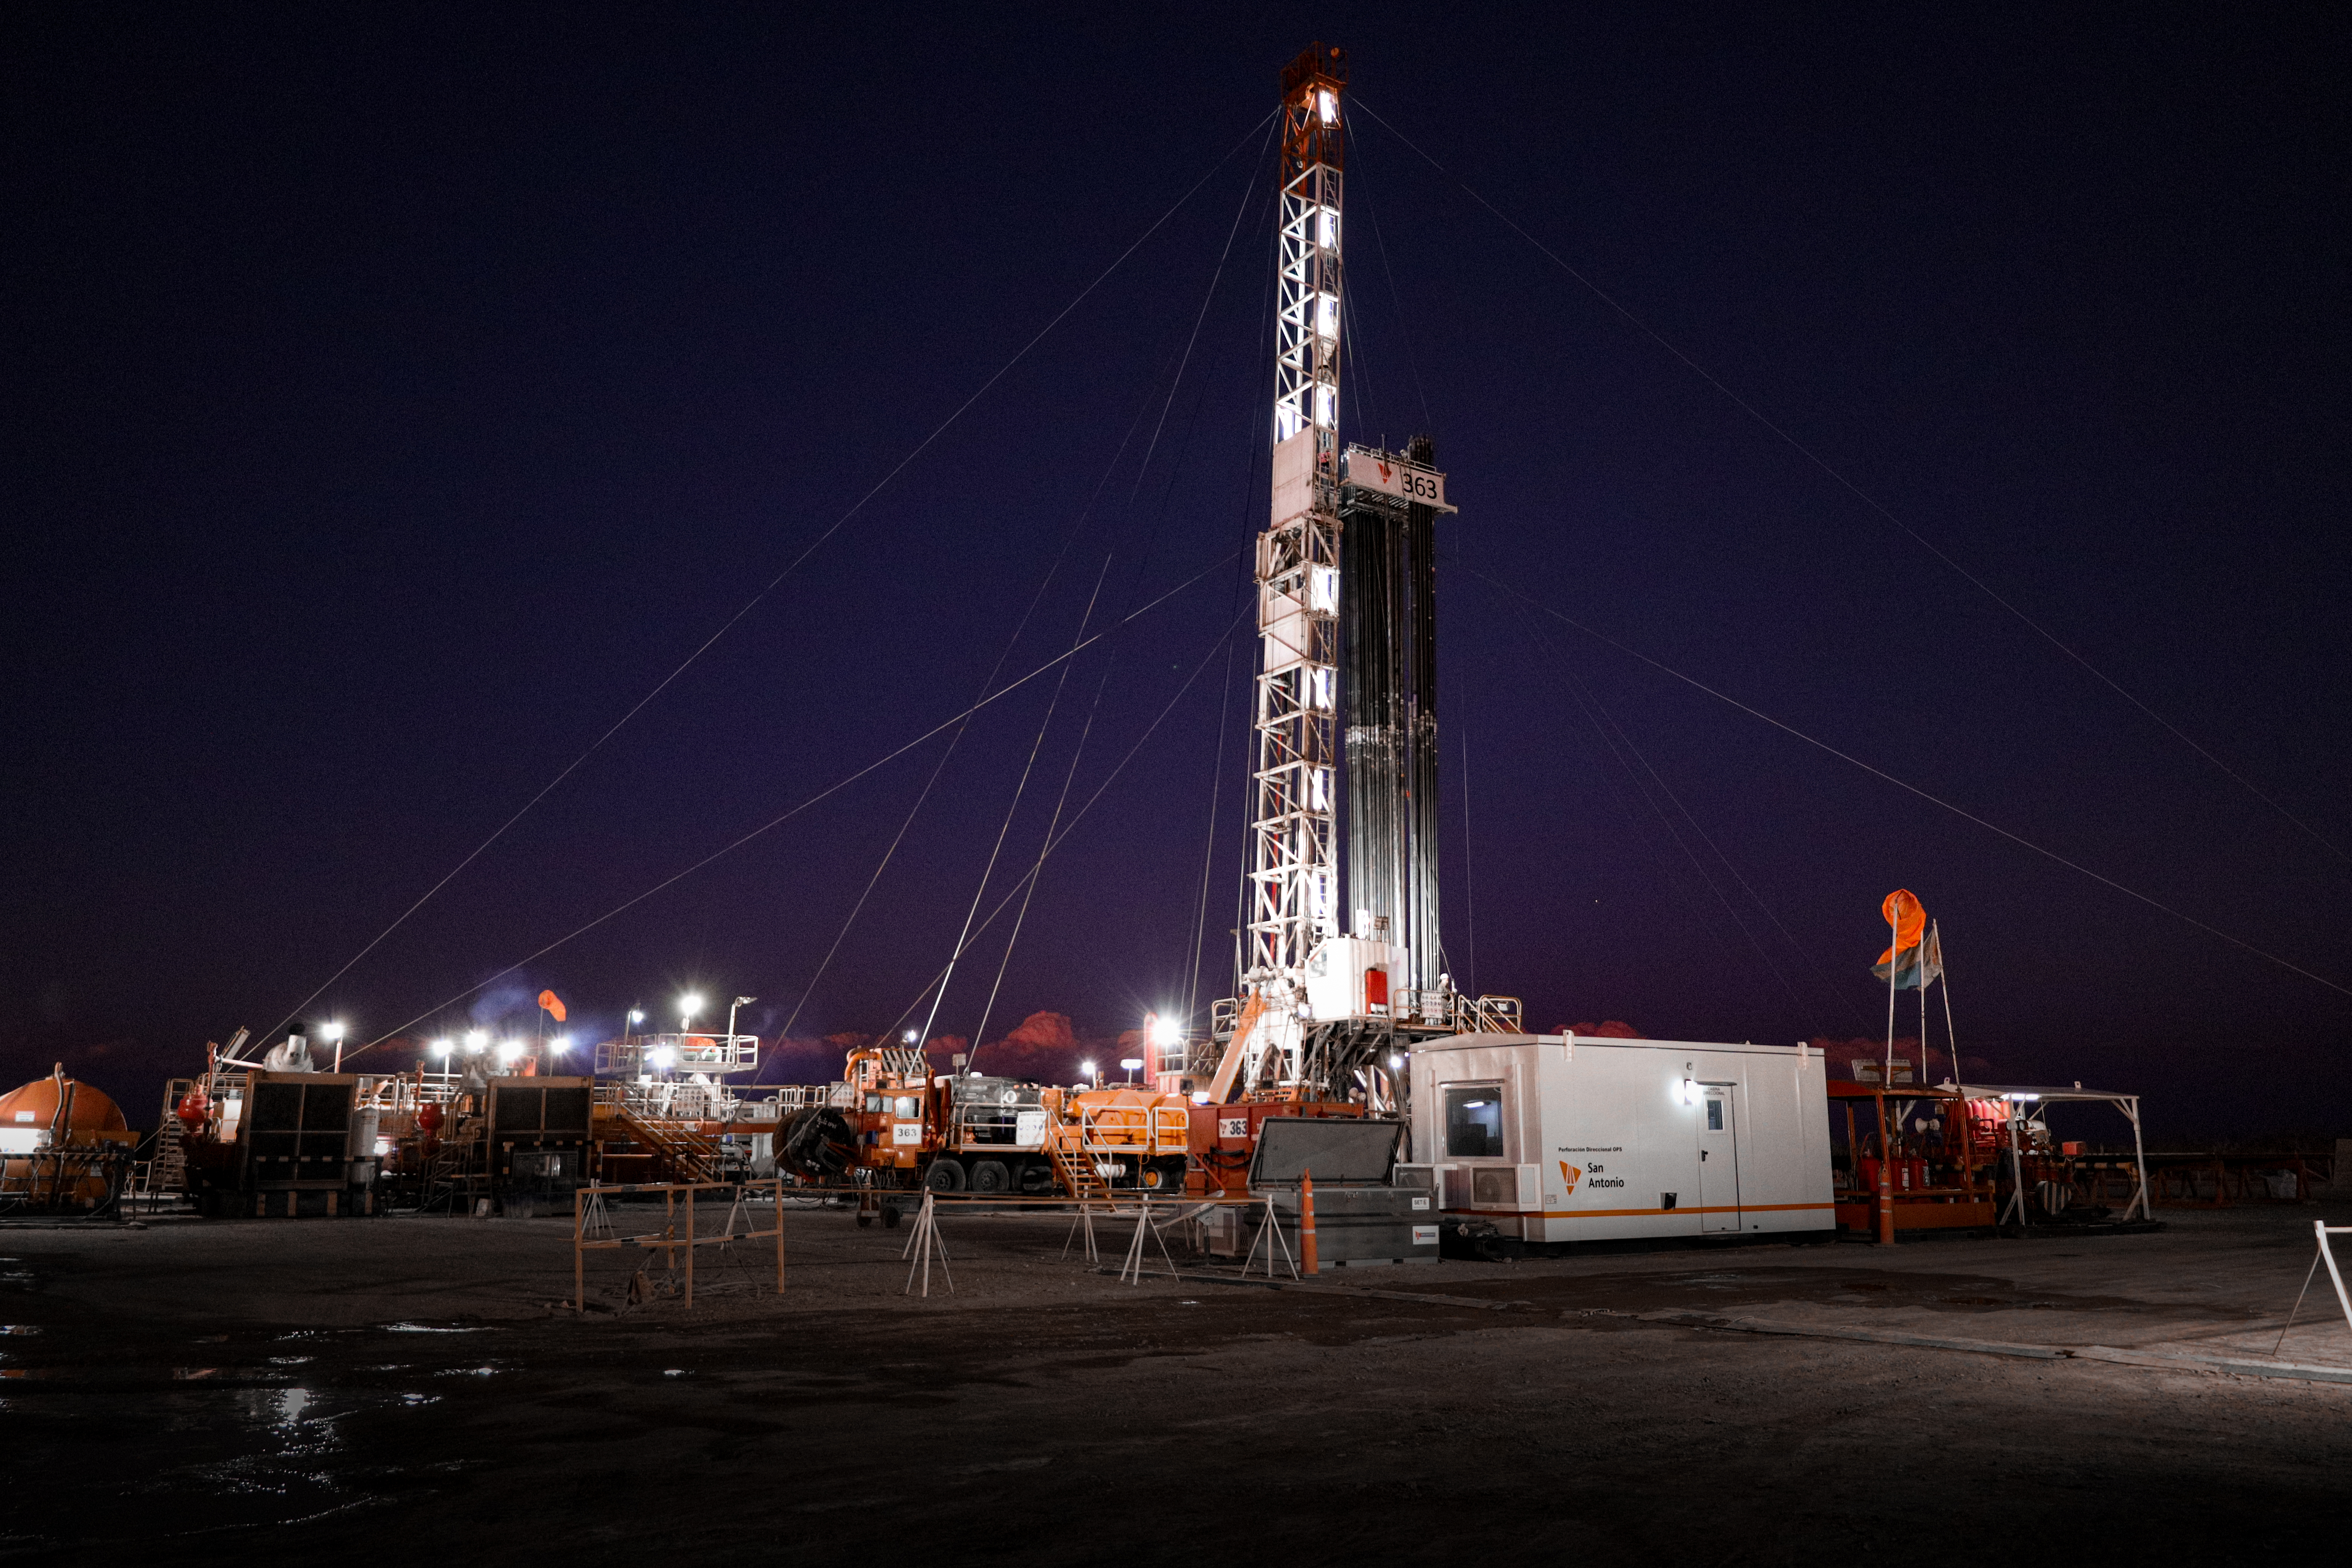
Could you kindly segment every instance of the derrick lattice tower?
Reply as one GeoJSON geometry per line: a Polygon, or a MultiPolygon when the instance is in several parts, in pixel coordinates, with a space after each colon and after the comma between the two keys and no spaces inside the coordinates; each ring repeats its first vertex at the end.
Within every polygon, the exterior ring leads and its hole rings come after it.
{"type": "Polygon", "coordinates": [[[1347,69],[1343,51],[1315,44],[1284,70],[1271,517],[1258,545],[1255,567],[1261,656],[1255,694],[1255,757],[1251,819],[1248,911],[1243,963],[1246,982],[1262,990],[1299,975],[1318,942],[1338,930],[1335,845],[1339,629],[1340,449],[1338,437],[1342,274],[1341,226],[1344,160],[1340,107],[1347,69]]]}
{"type": "MultiPolygon", "coordinates": [[[[1283,70],[1270,515],[1255,556],[1260,655],[1254,688],[1254,745],[1238,996],[1213,1005],[1209,1039],[1184,1058],[1213,1103],[1231,1096],[1358,1099],[1392,1110],[1399,1102],[1393,1048],[1401,1038],[1433,1037],[1501,1022],[1459,996],[1443,973],[1437,914],[1434,521],[1451,508],[1428,437],[1417,437],[1404,453],[1341,445],[1339,429],[1343,309],[1344,51],[1317,43],[1283,70]],[[1341,898],[1339,824],[1344,720],[1351,912],[1341,898]]],[[[1187,1073],[1162,1069],[1169,1083],[1188,1085],[1187,1073]]]]}

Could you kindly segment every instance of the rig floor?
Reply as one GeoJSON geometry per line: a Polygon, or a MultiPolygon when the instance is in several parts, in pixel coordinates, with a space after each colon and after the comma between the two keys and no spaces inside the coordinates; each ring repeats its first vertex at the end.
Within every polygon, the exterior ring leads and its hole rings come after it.
{"type": "MultiPolygon", "coordinates": [[[[1980,1563],[2008,1554],[2231,1564],[2341,1543],[2352,1475],[2352,1384],[2231,1373],[2218,1363],[2265,1360],[2312,1257],[2311,1221],[2335,1206],[2166,1213],[2162,1233],[1690,1251],[1342,1272],[1300,1289],[1160,1277],[1133,1287],[1058,1253],[1066,1220],[947,1215],[956,1294],[904,1298],[906,1229],[858,1228],[839,1210],[789,1210],[790,1290],[773,1297],[772,1251],[737,1270],[705,1253],[693,1311],[669,1298],[628,1307],[623,1254],[592,1254],[592,1310],[571,1312],[569,1220],[158,1221],[147,1226],[0,1229],[0,1430],[10,1471],[0,1563],[82,1562],[129,1550],[158,1562],[650,1563],[758,1552],[760,1561],[848,1563],[918,1547],[961,1563],[1319,1562],[1693,1563],[1980,1563]]],[[[2352,1372],[2352,1342],[2322,1269],[2280,1360],[2352,1372]]],[[[1128,1227],[1103,1227],[1103,1256],[1115,1271],[1128,1227]]]]}

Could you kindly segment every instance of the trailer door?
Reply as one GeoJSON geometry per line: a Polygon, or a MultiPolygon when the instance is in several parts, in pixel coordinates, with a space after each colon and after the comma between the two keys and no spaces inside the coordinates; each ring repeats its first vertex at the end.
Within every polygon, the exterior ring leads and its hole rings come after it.
{"type": "Polygon", "coordinates": [[[1699,1195],[1702,1232],[1738,1231],[1742,1228],[1739,1208],[1738,1163],[1732,1085],[1700,1085],[1703,1096],[1698,1124],[1699,1195]]]}

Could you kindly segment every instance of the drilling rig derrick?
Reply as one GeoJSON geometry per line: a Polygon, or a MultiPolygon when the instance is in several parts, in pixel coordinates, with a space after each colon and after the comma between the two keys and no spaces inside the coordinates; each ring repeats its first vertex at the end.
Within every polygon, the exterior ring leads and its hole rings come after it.
{"type": "Polygon", "coordinates": [[[1214,1102],[1234,1095],[1394,1103],[1391,1051],[1400,1037],[1456,1033],[1466,1015],[1442,970],[1437,928],[1433,521],[1447,507],[1427,437],[1402,454],[1340,445],[1345,52],[1317,43],[1283,70],[1270,514],[1255,558],[1260,653],[1253,693],[1254,737],[1245,893],[1235,998],[1216,1005],[1206,1050],[1189,1065],[1214,1102]],[[1345,717],[1349,899],[1340,898],[1339,822],[1342,713],[1345,717]]]}

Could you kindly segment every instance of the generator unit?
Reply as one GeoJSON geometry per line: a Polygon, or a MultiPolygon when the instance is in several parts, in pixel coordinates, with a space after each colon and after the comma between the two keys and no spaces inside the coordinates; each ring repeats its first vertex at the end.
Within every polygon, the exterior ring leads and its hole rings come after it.
{"type": "Polygon", "coordinates": [[[521,1076],[491,1078],[487,1093],[488,1162],[492,1188],[504,1213],[571,1201],[572,1191],[583,1183],[591,1142],[593,1081],[592,1078],[521,1076]]]}
{"type": "Polygon", "coordinates": [[[357,1075],[254,1069],[245,1075],[240,1098],[221,1102],[213,1119],[192,1130],[186,1145],[189,1178],[201,1212],[220,1216],[328,1216],[374,1213],[376,1115],[354,1110],[357,1075]]]}

